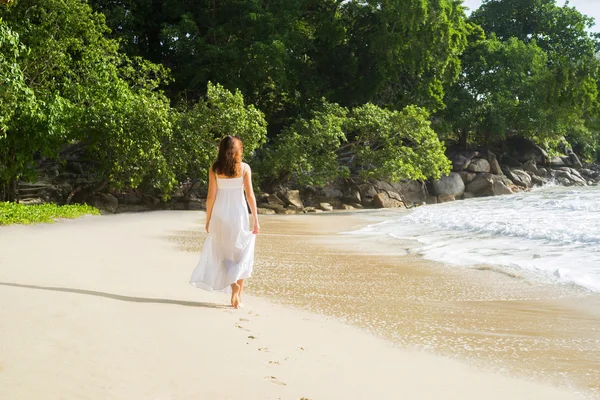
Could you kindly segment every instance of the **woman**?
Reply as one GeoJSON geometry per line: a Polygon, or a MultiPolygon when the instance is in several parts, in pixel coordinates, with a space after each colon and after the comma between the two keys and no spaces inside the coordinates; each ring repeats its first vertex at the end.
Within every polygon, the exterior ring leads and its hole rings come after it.
{"type": "Polygon", "coordinates": [[[204,243],[200,260],[191,277],[190,283],[196,287],[211,291],[231,292],[231,303],[234,308],[239,308],[245,280],[251,276],[254,258],[255,236],[259,233],[260,227],[257,215],[256,199],[253,191],[250,166],[242,162],[243,147],[240,138],[226,135],[220,142],[217,160],[209,170],[209,184],[206,217],[206,229],[208,236],[204,243]],[[249,217],[244,194],[253,215],[253,231],[249,231],[249,217]]]}

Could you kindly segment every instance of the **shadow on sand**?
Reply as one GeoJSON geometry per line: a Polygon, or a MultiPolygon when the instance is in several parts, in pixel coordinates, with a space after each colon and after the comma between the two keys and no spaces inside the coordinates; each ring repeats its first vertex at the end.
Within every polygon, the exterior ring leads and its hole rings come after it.
{"type": "Polygon", "coordinates": [[[0,282],[0,286],[4,286],[27,289],[41,290],[59,292],[71,293],[108,298],[114,300],[138,303],[163,304],[176,305],[190,307],[196,307],[213,308],[217,309],[222,308],[232,308],[226,305],[202,302],[181,301],[181,300],[151,298],[135,297],[89,290],[68,288],[56,287],[49,287],[12,283],[0,282]]]}

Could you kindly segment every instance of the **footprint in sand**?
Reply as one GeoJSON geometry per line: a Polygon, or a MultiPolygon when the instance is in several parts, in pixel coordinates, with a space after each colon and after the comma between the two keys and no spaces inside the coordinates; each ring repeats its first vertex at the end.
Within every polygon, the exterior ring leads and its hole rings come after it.
{"type": "Polygon", "coordinates": [[[283,386],[286,386],[287,384],[281,381],[275,377],[273,376],[268,376],[264,378],[272,383],[283,386]]]}
{"type": "Polygon", "coordinates": [[[258,351],[265,352],[270,352],[268,348],[258,348],[258,351]]]}
{"type": "Polygon", "coordinates": [[[235,328],[236,327],[245,331],[249,332],[250,330],[245,328],[242,326],[238,324],[235,324],[235,328]]]}
{"type": "Polygon", "coordinates": [[[247,322],[250,320],[245,318],[240,318],[239,321],[243,322],[247,322]]]}
{"type": "Polygon", "coordinates": [[[278,361],[269,361],[269,364],[273,364],[280,365],[280,362],[278,361]]]}

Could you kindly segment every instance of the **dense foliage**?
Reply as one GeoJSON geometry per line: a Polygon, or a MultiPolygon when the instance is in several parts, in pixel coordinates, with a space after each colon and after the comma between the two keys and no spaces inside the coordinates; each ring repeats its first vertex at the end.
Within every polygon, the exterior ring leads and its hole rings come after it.
{"type": "Polygon", "coordinates": [[[36,160],[43,158],[59,159],[67,146],[80,146],[94,183],[117,190],[138,188],[168,197],[184,181],[204,183],[219,138],[228,133],[243,137],[246,158],[265,181],[292,179],[301,184],[324,184],[341,177],[356,176],[366,179],[430,179],[448,171],[444,142],[492,144],[511,135],[525,136],[550,149],[568,141],[587,160],[596,157],[600,149],[600,40],[589,32],[594,22],[569,5],[559,6],[555,0],[488,0],[468,18],[460,0],[234,0],[212,1],[150,0],[18,0],[0,3],[0,200],[14,200],[17,180],[35,180],[36,160]]]}

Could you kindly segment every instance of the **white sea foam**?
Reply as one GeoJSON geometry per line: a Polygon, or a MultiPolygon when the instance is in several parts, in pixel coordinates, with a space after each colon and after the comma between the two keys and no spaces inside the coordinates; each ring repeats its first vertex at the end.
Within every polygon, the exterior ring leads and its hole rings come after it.
{"type": "Polygon", "coordinates": [[[485,264],[525,270],[556,281],[573,283],[600,293],[600,187],[577,188],[547,187],[531,192],[508,196],[482,198],[424,207],[355,232],[361,234],[384,234],[401,239],[412,239],[418,242],[417,251],[426,258],[454,265],[474,265],[485,264]]]}

